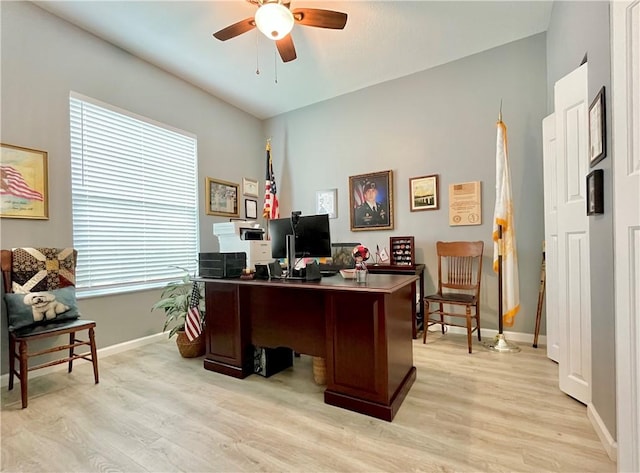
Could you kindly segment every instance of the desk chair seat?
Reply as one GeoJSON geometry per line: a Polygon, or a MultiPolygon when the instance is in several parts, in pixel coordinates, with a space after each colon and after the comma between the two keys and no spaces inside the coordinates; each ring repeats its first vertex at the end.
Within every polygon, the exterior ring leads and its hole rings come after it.
{"type": "MultiPolygon", "coordinates": [[[[83,359],[92,363],[95,383],[99,383],[99,379],[95,337],[96,322],[78,318],[77,310],[70,301],[66,311],[54,314],[54,318],[35,321],[35,315],[28,314],[30,307],[26,306],[26,312],[20,306],[20,301],[29,294],[44,293],[54,293],[60,289],[61,284],[68,289],[64,293],[68,298],[71,293],[75,303],[75,264],[77,253],[74,249],[31,249],[2,250],[0,257],[9,322],[9,378],[8,389],[13,390],[14,376],[20,380],[22,408],[26,408],[28,404],[28,372],[68,362],[68,373],[72,372],[74,360],[83,359]],[[33,341],[63,336],[69,334],[68,343],[55,342],[54,346],[36,351],[29,352],[29,344],[33,341]],[[66,356],[33,366],[29,366],[29,360],[34,357],[66,351],[66,356]],[[88,340],[77,339],[77,333],[87,330],[88,340]],[[75,349],[84,346],[88,347],[89,351],[77,354],[75,349]],[[14,287],[23,292],[29,289],[36,289],[36,291],[17,294],[13,293],[14,287]],[[65,313],[68,318],[62,319],[65,313]],[[24,316],[30,317],[28,321],[24,316]]],[[[51,313],[45,317],[53,317],[51,313]]]]}
{"type": "Polygon", "coordinates": [[[482,265],[483,242],[437,242],[436,246],[438,257],[438,289],[437,293],[425,297],[426,313],[423,335],[423,342],[425,344],[429,325],[440,324],[442,333],[445,334],[445,326],[465,327],[467,331],[468,352],[472,354],[472,332],[477,331],[478,340],[481,341],[479,299],[482,265]],[[450,309],[446,310],[447,306],[464,306],[465,313],[456,312],[450,309]],[[463,317],[467,321],[464,325],[454,323],[450,319],[455,317],[463,317]],[[436,308],[431,310],[432,303],[436,308]],[[471,325],[475,320],[475,328],[471,325]]]}

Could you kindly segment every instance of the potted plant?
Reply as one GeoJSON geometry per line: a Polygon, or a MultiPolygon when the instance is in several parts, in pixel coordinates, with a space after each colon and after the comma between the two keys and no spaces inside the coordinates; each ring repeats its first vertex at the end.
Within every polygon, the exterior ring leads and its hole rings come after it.
{"type": "MultiPolygon", "coordinates": [[[[166,319],[163,327],[163,331],[169,330],[169,339],[177,334],[176,343],[181,355],[187,358],[200,356],[204,354],[205,350],[205,339],[203,334],[190,342],[185,332],[185,323],[188,310],[191,302],[191,298],[193,290],[193,285],[198,283],[193,281],[189,272],[185,270],[185,274],[181,280],[170,282],[163,290],[160,300],[153,305],[151,310],[161,309],[164,311],[166,319]]],[[[201,318],[201,323],[204,324],[205,310],[205,303],[202,291],[202,287],[198,285],[200,297],[198,307],[201,318]]]]}

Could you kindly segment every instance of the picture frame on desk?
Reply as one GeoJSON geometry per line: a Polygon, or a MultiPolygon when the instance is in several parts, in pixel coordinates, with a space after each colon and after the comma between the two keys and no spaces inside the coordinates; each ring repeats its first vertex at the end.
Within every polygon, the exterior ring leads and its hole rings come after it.
{"type": "Polygon", "coordinates": [[[385,230],[394,228],[393,195],[393,174],[391,170],[358,175],[349,177],[350,215],[350,231],[385,230]],[[373,200],[369,204],[368,200],[373,200]]]}
{"type": "Polygon", "coordinates": [[[205,186],[206,200],[206,214],[215,216],[240,217],[238,198],[239,190],[239,184],[207,177],[205,186]]]}
{"type": "Polygon", "coordinates": [[[16,146],[2,143],[0,161],[2,169],[3,192],[1,196],[1,202],[0,217],[7,218],[40,219],[49,219],[48,210],[48,153],[44,151],[16,146]]]}

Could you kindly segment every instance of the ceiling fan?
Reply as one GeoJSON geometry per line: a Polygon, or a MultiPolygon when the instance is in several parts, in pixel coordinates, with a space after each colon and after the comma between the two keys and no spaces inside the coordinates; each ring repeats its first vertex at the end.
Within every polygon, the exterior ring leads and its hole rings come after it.
{"type": "Polygon", "coordinates": [[[254,18],[248,18],[233,24],[213,34],[214,37],[221,41],[225,41],[251,30],[256,27],[266,36],[276,42],[276,46],[283,61],[288,62],[293,60],[297,57],[294,45],[290,33],[295,23],[305,26],[334,29],[344,29],[347,19],[347,14],[330,10],[307,8],[298,8],[290,11],[290,2],[284,2],[280,0],[247,0],[248,2],[259,6],[254,18]]]}

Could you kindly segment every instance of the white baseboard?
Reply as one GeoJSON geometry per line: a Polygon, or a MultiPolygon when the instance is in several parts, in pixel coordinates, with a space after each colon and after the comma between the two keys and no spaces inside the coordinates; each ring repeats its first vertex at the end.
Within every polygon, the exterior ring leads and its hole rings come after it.
{"type": "MultiPolygon", "coordinates": [[[[152,335],[106,347],[97,350],[98,358],[99,359],[146,345],[153,343],[155,343],[168,336],[166,332],[162,332],[157,334],[152,335]]],[[[67,364],[63,363],[31,372],[29,374],[29,379],[31,379],[58,371],[67,370],[67,364]]],[[[0,386],[4,387],[8,386],[9,374],[7,373],[0,377],[0,386]]]]}
{"type": "Polygon", "coordinates": [[[607,454],[612,461],[617,463],[617,443],[612,437],[592,403],[588,403],[587,408],[587,416],[598,436],[607,454]]]}
{"type": "MultiPolygon", "coordinates": [[[[503,331],[503,334],[507,341],[523,343],[533,344],[534,336],[533,334],[518,332],[503,331]]],[[[498,330],[481,328],[481,332],[483,339],[488,341],[493,338],[498,334],[498,330]]],[[[466,329],[462,327],[448,326],[449,331],[454,334],[467,334],[466,329]]],[[[538,338],[538,348],[542,345],[546,345],[546,336],[541,334],[538,338]]],[[[476,337],[475,332],[472,336],[476,337]]],[[[439,325],[437,325],[439,331],[439,325]]]]}

